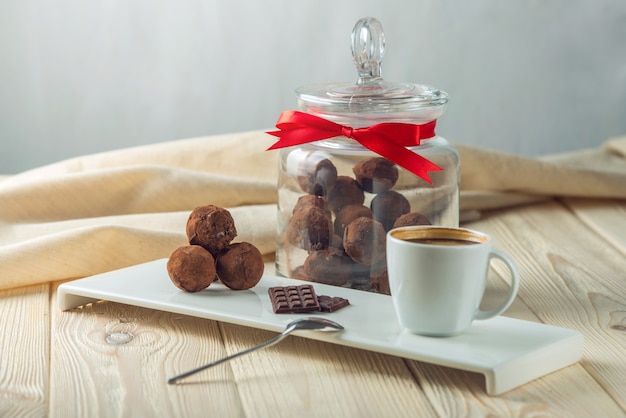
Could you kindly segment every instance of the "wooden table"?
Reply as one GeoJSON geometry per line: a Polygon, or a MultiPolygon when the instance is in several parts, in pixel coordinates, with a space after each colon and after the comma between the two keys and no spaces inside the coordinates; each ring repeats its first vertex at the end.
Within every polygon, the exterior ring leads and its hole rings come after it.
{"type": "MultiPolygon", "coordinates": [[[[626,417],[626,201],[567,199],[490,213],[466,225],[493,234],[496,246],[510,253],[520,265],[522,283],[518,298],[505,315],[578,330],[586,337],[583,361],[496,397],[487,396],[481,375],[293,336],[279,344],[206,371],[184,384],[166,385],[166,378],[180,371],[241,350],[273,337],[277,333],[108,302],[95,303],[70,312],[60,312],[55,302],[57,284],[32,286],[0,292],[0,417],[295,417],[536,416],[626,417]],[[134,337],[129,341],[111,340],[111,335],[128,332],[134,337]]],[[[495,270],[489,287],[486,304],[505,290],[504,271],[495,270]]]]}

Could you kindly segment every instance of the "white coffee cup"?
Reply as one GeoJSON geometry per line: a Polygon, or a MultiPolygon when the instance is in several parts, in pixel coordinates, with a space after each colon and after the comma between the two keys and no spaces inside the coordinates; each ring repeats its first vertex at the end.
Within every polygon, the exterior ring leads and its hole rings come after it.
{"type": "Polygon", "coordinates": [[[480,320],[491,318],[500,314],[507,309],[516,297],[519,287],[519,274],[514,262],[507,254],[492,248],[492,238],[487,234],[470,229],[432,226],[410,226],[393,229],[387,235],[387,262],[391,294],[398,319],[401,325],[413,333],[430,336],[453,336],[465,332],[475,319],[480,320]],[[486,287],[487,275],[492,257],[500,259],[507,265],[511,275],[511,286],[505,299],[495,309],[484,311],[479,308],[486,287]]]}

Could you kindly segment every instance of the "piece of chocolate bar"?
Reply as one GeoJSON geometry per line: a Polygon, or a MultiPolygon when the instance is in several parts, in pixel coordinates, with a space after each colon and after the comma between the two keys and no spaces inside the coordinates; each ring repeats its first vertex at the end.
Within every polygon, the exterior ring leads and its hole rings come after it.
{"type": "Polygon", "coordinates": [[[271,301],[274,313],[302,313],[320,311],[320,306],[315,291],[312,285],[300,285],[296,286],[271,287],[267,290],[271,301]]]}
{"type": "Polygon", "coordinates": [[[334,297],[323,295],[319,295],[318,300],[320,307],[320,311],[323,312],[331,313],[350,305],[349,300],[341,297],[334,297]]]}

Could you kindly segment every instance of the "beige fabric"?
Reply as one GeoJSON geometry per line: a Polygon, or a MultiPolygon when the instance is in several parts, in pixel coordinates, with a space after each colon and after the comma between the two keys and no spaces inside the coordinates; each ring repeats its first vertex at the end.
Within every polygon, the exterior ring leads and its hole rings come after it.
{"type": "Polygon", "coordinates": [[[462,171],[461,176],[461,210],[484,210],[537,202],[555,197],[564,196],[611,198],[626,199],[626,137],[620,137],[606,142],[601,148],[549,156],[541,159],[531,159],[513,155],[458,145],[461,156],[462,171]]]}
{"type": "MultiPolygon", "coordinates": [[[[276,139],[259,131],[175,141],[80,157],[10,176],[0,177],[0,289],[71,278],[82,277],[168,256],[175,248],[186,243],[185,224],[189,213],[194,207],[208,203],[230,208],[239,232],[237,240],[254,242],[266,256],[274,252],[277,152],[263,151],[276,139]]],[[[462,163],[461,184],[461,206],[464,213],[476,215],[481,210],[514,206],[557,196],[576,196],[626,199],[626,137],[609,142],[601,149],[537,160],[459,145],[462,163]]]]}

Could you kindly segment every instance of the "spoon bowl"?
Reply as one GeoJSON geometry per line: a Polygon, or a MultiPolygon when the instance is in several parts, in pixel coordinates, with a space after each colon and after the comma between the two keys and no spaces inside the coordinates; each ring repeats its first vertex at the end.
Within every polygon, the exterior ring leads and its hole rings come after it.
{"type": "Polygon", "coordinates": [[[293,327],[292,331],[301,330],[311,330],[327,332],[328,331],[339,331],[344,329],[343,326],[331,320],[326,319],[317,317],[308,317],[293,321],[287,325],[286,329],[283,333],[293,327]]]}
{"type": "Polygon", "coordinates": [[[268,347],[279,342],[292,332],[296,331],[305,330],[327,332],[331,331],[335,332],[343,330],[343,326],[331,320],[317,317],[307,317],[290,322],[281,333],[269,341],[224,358],[188,371],[169,379],[167,384],[173,384],[187,377],[209,368],[228,361],[256,350],[268,347]]]}

